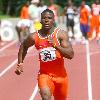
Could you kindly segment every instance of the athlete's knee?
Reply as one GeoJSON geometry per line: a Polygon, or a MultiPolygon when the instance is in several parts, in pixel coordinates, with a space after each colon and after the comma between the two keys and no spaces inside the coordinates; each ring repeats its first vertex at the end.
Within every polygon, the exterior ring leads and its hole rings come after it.
{"type": "Polygon", "coordinates": [[[51,92],[49,88],[50,87],[45,87],[41,89],[40,90],[40,94],[42,98],[42,100],[51,100],[51,92]]]}

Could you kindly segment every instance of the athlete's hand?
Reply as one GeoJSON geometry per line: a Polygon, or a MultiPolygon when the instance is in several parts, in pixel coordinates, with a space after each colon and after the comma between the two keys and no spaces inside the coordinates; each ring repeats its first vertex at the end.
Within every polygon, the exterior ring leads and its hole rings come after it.
{"type": "Polygon", "coordinates": [[[23,63],[19,63],[21,64],[17,64],[17,67],[15,71],[16,74],[19,75],[23,72],[23,63]]]}

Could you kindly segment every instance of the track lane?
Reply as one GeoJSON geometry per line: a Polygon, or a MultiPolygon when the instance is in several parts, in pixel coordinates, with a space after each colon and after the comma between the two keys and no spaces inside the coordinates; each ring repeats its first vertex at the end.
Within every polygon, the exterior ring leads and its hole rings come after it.
{"type": "Polygon", "coordinates": [[[15,59],[16,59],[18,51],[18,49],[19,47],[15,45],[17,45],[15,41],[14,41],[10,43],[9,43],[5,46],[3,46],[0,50],[1,50],[0,53],[0,72],[6,68],[6,66],[10,64],[10,62],[14,60],[15,59]]]}
{"type": "Polygon", "coordinates": [[[0,52],[4,50],[5,49],[6,49],[11,46],[17,42],[17,40],[13,40],[15,41],[10,41],[9,43],[9,41],[4,43],[4,45],[0,45],[0,52]]]}
{"type": "MultiPolygon", "coordinates": [[[[24,62],[25,68],[24,67],[24,72],[21,76],[17,76],[14,72],[16,65],[12,68],[1,78],[0,79],[0,99],[3,100],[8,100],[6,99],[13,100],[29,100],[33,92],[37,82],[36,76],[38,72],[39,66],[38,58],[36,49],[34,49],[30,52],[29,52],[24,62]],[[6,97],[4,96],[7,95],[6,97]]],[[[87,76],[86,53],[86,49],[85,45],[77,45],[73,46],[75,53],[74,59],[70,60],[65,59],[65,63],[66,69],[68,73],[69,79],[69,89],[68,100],[88,100],[88,95],[87,76]]],[[[90,43],[90,50],[92,70],[92,74],[93,92],[93,100],[99,100],[100,96],[99,97],[99,92],[100,88],[98,88],[100,83],[99,78],[100,77],[96,77],[100,75],[99,72],[100,72],[99,65],[99,60],[100,54],[98,50],[100,50],[100,46],[96,44],[92,43],[90,43]],[[95,44],[95,48],[96,49],[92,48],[95,44]]],[[[18,47],[17,49],[15,45],[13,46],[12,46],[7,50],[9,51],[5,50],[4,49],[5,53],[10,53],[10,51],[14,53],[11,55],[7,56],[9,57],[10,56],[12,58],[7,60],[10,60],[7,62],[11,63],[13,59],[17,57],[16,52],[18,52],[18,47]]],[[[34,100],[41,100],[40,97],[39,93],[37,91],[37,93],[34,100]]],[[[0,57],[0,62],[2,62],[2,66],[4,64],[6,65],[8,63],[5,64],[2,59],[2,57],[0,57]]],[[[6,59],[5,57],[4,59],[6,59]]]]}
{"type": "Polygon", "coordinates": [[[100,87],[100,77],[99,79],[100,73],[100,44],[97,44],[96,41],[94,41],[90,43],[90,52],[91,64],[92,76],[92,80],[93,94],[93,100],[99,100],[100,98],[100,93],[99,95],[100,87]]]}
{"type": "Polygon", "coordinates": [[[73,59],[72,60],[68,60],[68,62],[66,58],[65,62],[66,70],[68,71],[69,81],[69,89],[68,100],[88,100],[88,90],[87,83],[88,85],[87,80],[87,71],[86,56],[86,49],[85,45],[76,45],[74,46],[73,46],[75,54],[73,59]]]}
{"type": "Polygon", "coordinates": [[[36,60],[38,59],[37,56],[36,51],[34,55],[33,53],[34,51],[33,49],[33,52],[29,52],[29,53],[26,58],[25,61],[24,65],[25,65],[24,73],[20,76],[17,76],[14,72],[16,65],[7,72],[4,76],[0,78],[0,89],[1,87],[0,92],[1,92],[0,96],[0,99],[5,100],[9,99],[10,100],[28,100],[31,95],[32,92],[34,88],[36,83],[37,83],[36,78],[36,76],[34,79],[34,76],[38,75],[37,74],[37,70],[35,69],[39,67],[35,67],[33,67],[37,65],[38,66],[38,64],[36,60]],[[32,55],[32,54],[35,56],[34,58],[32,55]],[[32,61],[33,59],[33,63],[32,61]]]}

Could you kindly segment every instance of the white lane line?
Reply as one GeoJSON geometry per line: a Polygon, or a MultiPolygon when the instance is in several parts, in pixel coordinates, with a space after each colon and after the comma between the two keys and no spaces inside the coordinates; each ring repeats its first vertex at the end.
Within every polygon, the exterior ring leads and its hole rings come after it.
{"type": "Polygon", "coordinates": [[[35,88],[30,98],[28,99],[30,100],[34,100],[35,97],[38,91],[38,84],[36,84],[35,88]]]}
{"type": "Polygon", "coordinates": [[[91,68],[90,59],[89,46],[89,42],[87,40],[86,47],[86,51],[87,55],[86,53],[87,58],[86,56],[87,60],[87,73],[88,85],[88,100],[92,100],[92,85],[91,72],[91,68]]]}
{"type": "Polygon", "coordinates": [[[17,63],[17,59],[15,59],[7,68],[0,73],[0,77],[1,77],[9,70],[17,63]]]}
{"type": "MultiPolygon", "coordinates": [[[[16,64],[18,60],[16,59],[8,66],[7,67],[7,68],[3,70],[0,74],[0,78],[1,77],[9,70],[16,64]]],[[[32,50],[33,48],[32,46],[28,51],[28,52],[32,50]]]]}
{"type": "Polygon", "coordinates": [[[13,41],[7,45],[1,48],[0,51],[1,52],[5,49],[6,49],[17,42],[17,40],[13,41]]]}
{"type": "Polygon", "coordinates": [[[94,51],[96,52],[92,52],[91,51],[90,56],[97,54],[99,54],[100,52],[100,51],[94,51]]]}

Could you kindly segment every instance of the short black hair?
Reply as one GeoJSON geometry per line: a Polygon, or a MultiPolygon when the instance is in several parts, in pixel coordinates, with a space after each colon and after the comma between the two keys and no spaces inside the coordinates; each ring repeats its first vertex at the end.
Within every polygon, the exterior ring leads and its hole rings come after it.
{"type": "Polygon", "coordinates": [[[41,14],[42,15],[47,12],[51,13],[54,17],[54,14],[52,10],[48,9],[44,10],[41,14]]]}

